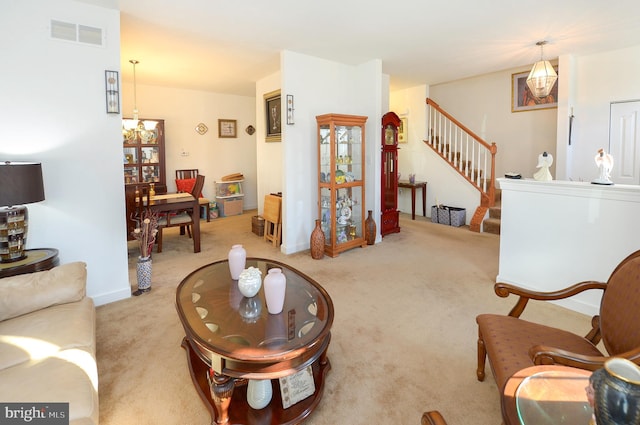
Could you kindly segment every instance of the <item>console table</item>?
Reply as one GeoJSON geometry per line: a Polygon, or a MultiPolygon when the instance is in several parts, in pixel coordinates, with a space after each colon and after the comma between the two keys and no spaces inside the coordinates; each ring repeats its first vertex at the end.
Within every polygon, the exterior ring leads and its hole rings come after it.
{"type": "Polygon", "coordinates": [[[398,188],[411,188],[412,220],[415,220],[415,213],[416,193],[416,189],[422,189],[422,202],[423,216],[426,217],[426,190],[427,182],[414,181],[416,182],[412,183],[408,181],[398,181],[398,188]]]}
{"type": "Polygon", "coordinates": [[[268,314],[263,287],[255,297],[244,298],[238,288],[237,281],[231,278],[227,260],[217,261],[194,271],[181,282],[176,291],[176,308],[186,334],[182,344],[187,352],[191,376],[198,393],[209,409],[214,424],[298,424],[314,410],[322,397],[324,377],[331,367],[327,354],[334,313],[332,301],[327,292],[317,283],[302,273],[281,262],[258,258],[247,258],[246,268],[253,266],[261,270],[263,279],[270,268],[281,268],[286,278],[286,293],[283,311],[278,314],[268,314]],[[303,369],[312,371],[314,389],[312,394],[288,407],[284,408],[279,378],[290,377],[303,369]],[[247,384],[250,379],[271,380],[273,395],[270,404],[259,410],[251,408],[246,399],[247,384]]]}
{"type": "Polygon", "coordinates": [[[58,250],[50,248],[42,248],[40,249],[33,249],[25,250],[27,257],[18,261],[7,263],[0,263],[0,278],[35,272],[48,270],[58,265],[59,261],[58,256],[58,250]]]}

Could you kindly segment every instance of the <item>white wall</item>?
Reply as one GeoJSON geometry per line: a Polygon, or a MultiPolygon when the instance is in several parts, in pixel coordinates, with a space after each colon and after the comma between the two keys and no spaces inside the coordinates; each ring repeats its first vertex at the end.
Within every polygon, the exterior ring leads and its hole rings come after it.
{"type": "MultiPolygon", "coordinates": [[[[582,182],[556,181],[546,182],[501,179],[499,183],[502,190],[502,212],[499,271],[497,281],[513,284],[538,291],[548,292],[563,289],[581,281],[594,280],[606,282],[617,264],[640,247],[640,186],[622,185],[600,186],[582,182]]],[[[598,313],[601,291],[589,291],[557,303],[566,307],[590,315],[598,313]]]]}
{"type": "Polygon", "coordinates": [[[609,151],[610,104],[617,101],[640,100],[640,45],[630,48],[622,49],[580,57],[560,57],[560,65],[568,67],[574,79],[569,91],[564,92],[560,85],[560,107],[558,111],[558,150],[564,150],[558,154],[569,158],[566,168],[558,171],[561,178],[577,181],[592,181],[599,173],[593,161],[599,147],[609,151]],[[572,145],[568,146],[569,115],[572,108],[575,116],[573,128],[572,145]]]}
{"type": "MultiPolygon", "coordinates": [[[[137,83],[137,106],[141,118],[156,118],[165,120],[165,151],[168,192],[175,192],[175,170],[195,168],[206,177],[203,195],[211,200],[215,200],[214,181],[219,181],[222,176],[238,172],[243,173],[245,178],[244,186],[244,210],[257,208],[256,132],[251,136],[244,130],[250,125],[256,128],[255,97],[250,97],[165,87],[145,85],[137,83]],[[218,138],[218,119],[232,119],[237,121],[237,138],[218,138]],[[195,127],[202,122],[209,128],[203,136],[196,132],[195,127]],[[187,157],[181,155],[182,151],[189,153],[187,157]]],[[[131,118],[133,110],[133,83],[122,83],[123,101],[123,117],[131,118]]],[[[137,66],[137,71],[144,66],[144,58],[137,58],[140,62],[137,66]]]]}
{"type": "Polygon", "coordinates": [[[105,70],[119,71],[119,12],[68,0],[3,0],[0,16],[0,50],[2,54],[0,113],[3,123],[0,127],[0,160],[28,160],[42,163],[46,201],[28,206],[30,218],[27,248],[51,247],[59,249],[61,263],[84,260],[88,268],[88,294],[99,304],[131,296],[128,278],[122,177],[121,116],[107,114],[105,104],[105,70]],[[106,36],[105,48],[49,39],[49,26],[52,19],[104,28],[106,36]]]}
{"type": "MultiPolygon", "coordinates": [[[[294,95],[295,109],[295,124],[288,126],[283,120],[283,139],[280,145],[281,152],[271,143],[264,142],[264,122],[258,122],[258,165],[259,175],[262,180],[262,170],[280,166],[282,174],[283,218],[284,222],[282,252],[291,253],[309,248],[309,237],[318,214],[317,207],[317,131],[315,117],[320,114],[333,113],[364,115],[369,117],[366,128],[367,176],[375,172],[375,149],[379,144],[378,124],[381,116],[383,93],[387,88],[382,87],[381,61],[372,61],[355,67],[292,52],[284,51],[281,57],[281,76],[280,87],[276,86],[277,76],[270,76],[256,84],[256,99],[261,99],[265,93],[281,88],[283,103],[288,93],[294,95]]],[[[376,181],[367,180],[366,201],[367,209],[373,209],[376,188],[376,181]]],[[[258,199],[262,198],[273,189],[259,182],[258,199]]],[[[257,116],[263,116],[263,107],[257,106],[257,116]]],[[[269,181],[273,181],[273,177],[266,176],[269,181]]]]}

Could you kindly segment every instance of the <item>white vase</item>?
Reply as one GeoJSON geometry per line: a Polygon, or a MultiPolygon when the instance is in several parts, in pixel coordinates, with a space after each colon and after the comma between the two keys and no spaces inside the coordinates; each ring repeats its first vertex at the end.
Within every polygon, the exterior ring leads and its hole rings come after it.
{"type": "Polygon", "coordinates": [[[244,270],[246,261],[246,251],[242,245],[233,245],[231,249],[228,254],[228,263],[231,276],[233,280],[238,280],[241,272],[244,270]]]}
{"type": "Polygon", "coordinates": [[[264,288],[265,296],[268,312],[271,314],[278,314],[282,312],[285,298],[286,288],[286,278],[281,269],[279,268],[271,268],[268,272],[264,280],[264,288]]]}
{"type": "Polygon", "coordinates": [[[272,385],[270,380],[249,380],[247,390],[247,401],[250,406],[254,409],[261,409],[267,406],[271,400],[272,396],[272,385]]]}

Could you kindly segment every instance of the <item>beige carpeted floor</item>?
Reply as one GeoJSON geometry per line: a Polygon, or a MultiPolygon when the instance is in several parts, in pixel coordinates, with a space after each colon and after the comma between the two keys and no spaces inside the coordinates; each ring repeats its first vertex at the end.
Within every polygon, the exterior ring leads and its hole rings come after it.
{"type": "MultiPolygon", "coordinates": [[[[421,413],[426,410],[439,409],[451,425],[501,424],[498,390],[488,369],[485,383],[476,380],[476,315],[485,312],[507,313],[515,300],[498,298],[492,290],[498,270],[499,237],[432,223],[421,216],[412,221],[409,215],[401,214],[401,233],[387,236],[382,243],[344,252],[338,258],[311,259],[308,251],[287,256],[251,232],[252,211],[243,215],[202,222],[202,252],[193,254],[191,240],[178,234],[177,227],[165,231],[163,254],[153,254],[152,291],[148,294],[97,307],[97,342],[101,425],[209,424],[210,417],[192,384],[184,351],[180,345],[184,334],[175,309],[175,288],[191,270],[225,257],[232,244],[244,244],[249,256],[269,258],[287,263],[313,278],[327,289],[334,303],[335,313],[331,343],[328,352],[333,369],[328,373],[322,402],[305,423],[310,425],[341,424],[419,424],[421,413]]],[[[589,318],[554,305],[531,304],[523,316],[585,334],[589,318]]],[[[135,247],[134,243],[129,248],[130,282],[135,290],[135,247]]]]}

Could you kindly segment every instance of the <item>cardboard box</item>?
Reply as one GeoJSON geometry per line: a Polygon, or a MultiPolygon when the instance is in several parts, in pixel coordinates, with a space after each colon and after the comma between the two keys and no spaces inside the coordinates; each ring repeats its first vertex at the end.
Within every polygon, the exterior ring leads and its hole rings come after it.
{"type": "Polygon", "coordinates": [[[243,198],[229,198],[227,199],[218,200],[217,203],[220,217],[224,217],[237,215],[241,215],[243,212],[243,198]]]}
{"type": "Polygon", "coordinates": [[[466,224],[466,209],[464,208],[452,207],[443,205],[437,206],[431,206],[431,221],[435,223],[443,224],[458,227],[466,224]]]}

